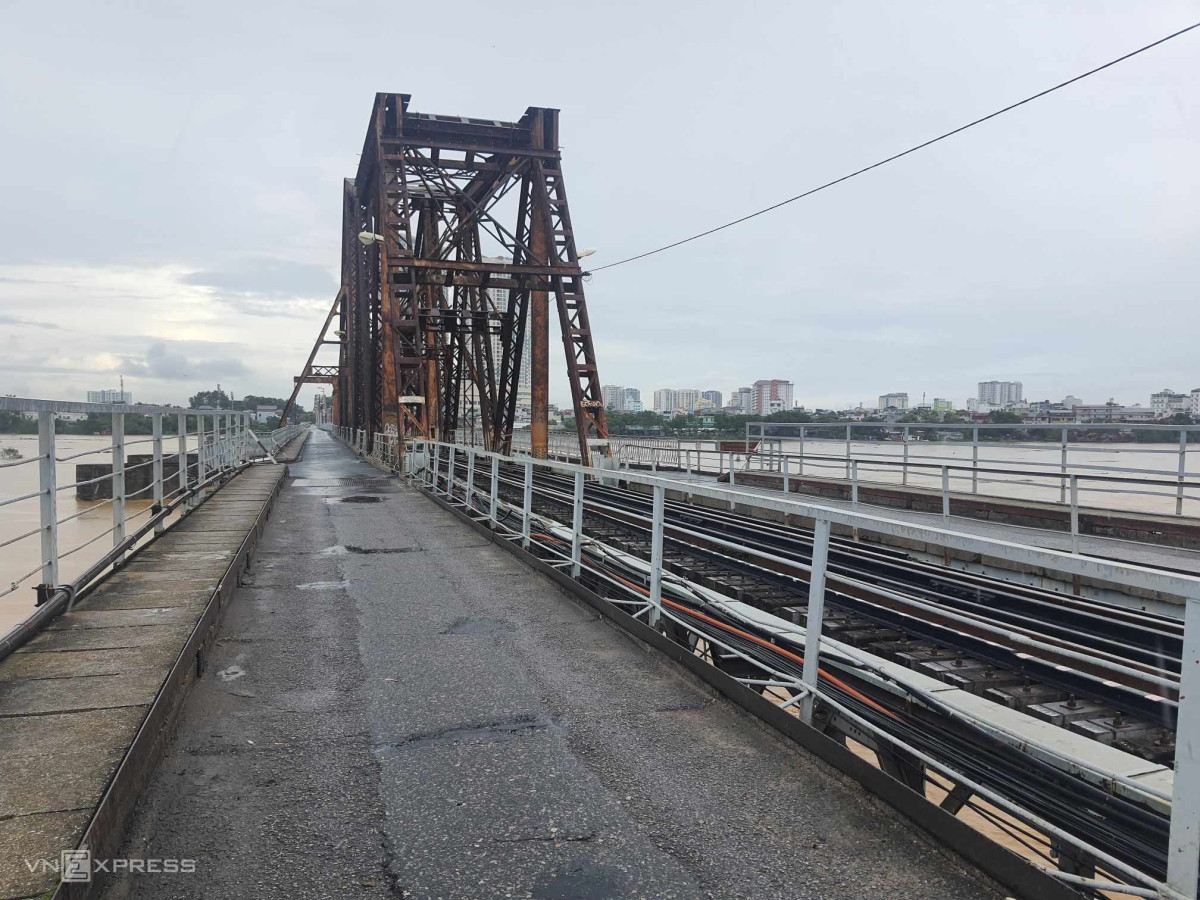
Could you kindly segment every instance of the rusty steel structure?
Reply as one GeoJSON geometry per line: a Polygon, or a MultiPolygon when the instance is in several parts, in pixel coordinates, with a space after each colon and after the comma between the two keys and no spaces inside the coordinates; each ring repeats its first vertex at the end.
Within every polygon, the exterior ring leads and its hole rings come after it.
{"type": "Polygon", "coordinates": [[[534,456],[545,457],[548,443],[550,298],[558,314],[580,450],[585,461],[592,450],[607,453],[607,427],[580,266],[561,167],[558,109],[530,107],[517,122],[416,113],[409,109],[409,94],[379,93],[375,98],[356,176],[343,185],[342,272],[340,293],[297,383],[331,383],[335,424],[375,433],[395,430],[399,436],[453,440],[459,428],[479,426],[487,449],[510,453],[525,346],[528,342],[531,437],[534,456]],[[313,361],[336,317],[340,361],[336,367],[316,367],[313,361]]]}

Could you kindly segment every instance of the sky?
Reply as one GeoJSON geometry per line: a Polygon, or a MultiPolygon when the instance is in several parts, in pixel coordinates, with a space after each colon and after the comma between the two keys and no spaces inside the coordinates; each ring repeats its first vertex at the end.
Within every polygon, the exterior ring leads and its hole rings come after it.
{"type": "MultiPolygon", "coordinates": [[[[218,383],[236,395],[287,395],[338,288],[341,179],[353,175],[375,91],[409,92],[413,111],[515,120],[531,105],[560,108],[565,179],[578,246],[595,247],[594,268],[710,227],[859,168],[1200,20],[1198,2],[850,2],[456,3],[452,14],[405,2],[0,2],[0,394],[74,400],[123,380],[139,402],[177,403],[218,383]]],[[[788,378],[805,406],[842,408],[895,390],[965,401],[980,380],[1022,380],[1027,398],[1148,404],[1151,391],[1200,387],[1200,191],[1200,34],[1199,30],[974,130],[806,200],[676,250],[595,274],[586,292],[602,381],[651,391],[663,387],[730,390],[760,378],[788,378]]],[[[551,401],[570,403],[561,362],[552,367],[551,401]]]]}

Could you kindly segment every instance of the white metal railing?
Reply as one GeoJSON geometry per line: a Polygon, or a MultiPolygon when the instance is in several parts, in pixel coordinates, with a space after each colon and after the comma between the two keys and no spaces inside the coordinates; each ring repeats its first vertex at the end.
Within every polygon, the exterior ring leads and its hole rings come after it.
{"type": "MultiPolygon", "coordinates": [[[[649,592],[643,601],[625,601],[652,626],[665,618],[686,625],[663,604],[664,497],[667,490],[714,499],[735,507],[754,507],[813,520],[814,548],[809,568],[810,602],[802,678],[778,682],[795,689],[802,718],[810,722],[814,697],[838,706],[818,685],[817,672],[823,654],[835,656],[847,648],[821,636],[821,615],[831,529],[835,525],[1009,560],[1021,564],[1178,598],[1184,607],[1183,662],[1178,684],[1177,744],[1172,792],[1167,878],[1165,884],[1110,857],[1078,836],[1064,833],[1047,822],[969,780],[912,747],[898,745],[1053,838],[1074,845],[1098,861],[1107,872],[1128,880],[1128,884],[1114,884],[1047,869],[1053,876],[1094,889],[1110,889],[1137,896],[1181,897],[1195,900],[1200,869],[1200,578],[1124,563],[992,539],[769,495],[749,493],[693,481],[674,481],[625,469],[593,468],[527,456],[502,457],[475,447],[417,440],[406,458],[406,476],[457,503],[462,495],[468,508],[483,509],[492,526],[529,547],[535,518],[532,501],[535,469],[572,477],[571,524],[549,526],[561,529],[563,545],[558,566],[578,576],[583,545],[590,542],[583,530],[584,484],[586,479],[614,479],[649,487],[652,493],[651,556],[648,567],[649,592]],[[520,506],[499,499],[498,470],[502,462],[521,467],[524,497],[520,506]],[[474,475],[488,466],[492,475],[486,495],[476,486],[474,475]],[[456,475],[456,464],[465,460],[467,471],[465,482],[456,475]],[[519,516],[519,531],[507,522],[519,516]]],[[[782,676],[775,671],[762,684],[773,684],[782,676]]],[[[1110,783],[1121,783],[1122,776],[1104,773],[1110,783]]],[[[1142,784],[1138,788],[1149,797],[1157,793],[1142,784]]],[[[1072,759],[1072,765],[1086,770],[1088,763],[1072,759]]],[[[755,549],[755,555],[775,560],[769,553],[755,549]]],[[[859,719],[861,727],[872,728],[871,723],[859,719]]],[[[857,718],[847,709],[839,712],[857,718]]]]}
{"type": "MultiPolygon", "coordinates": [[[[771,479],[764,487],[805,494],[804,478],[819,480],[806,489],[818,487],[823,479],[844,485],[854,506],[869,505],[871,496],[859,488],[909,486],[916,496],[925,490],[937,496],[944,519],[956,515],[957,498],[969,495],[1009,501],[1044,503],[1067,509],[1070,532],[1078,544],[1080,511],[1132,512],[1185,515],[1200,513],[1200,473],[1164,474],[1162,470],[1069,463],[1066,469],[1047,470],[1042,464],[1025,461],[962,460],[908,454],[907,444],[903,455],[857,451],[848,456],[810,450],[812,439],[800,444],[800,452],[784,452],[779,438],[751,439],[749,452],[742,447],[742,441],[710,441],[676,442],[671,439],[616,438],[610,441],[619,466],[715,477],[735,483],[745,475],[767,475],[771,479]],[[1118,507],[1109,498],[1118,495],[1125,501],[1118,507]]],[[[578,441],[561,437],[550,444],[549,457],[565,461],[579,461],[578,441]]],[[[514,453],[529,453],[528,443],[514,442],[514,453]]],[[[829,447],[832,443],[821,438],[819,445],[829,447]]],[[[1000,450],[1012,445],[990,444],[1000,450]]]]}
{"type": "MultiPolygon", "coordinates": [[[[259,455],[250,430],[250,413],[244,411],[196,409],[127,404],[97,404],[0,397],[0,411],[37,415],[37,455],[0,463],[5,468],[37,465],[37,489],[0,497],[0,509],[35,500],[38,504],[38,527],[14,534],[0,533],[0,548],[38,539],[38,551],[31,548],[23,558],[34,562],[26,572],[6,573],[0,598],[13,593],[37,575],[46,592],[60,587],[60,561],[82,552],[111,535],[111,548],[121,548],[136,520],[155,516],[181,498],[196,503],[195,487],[211,481],[259,455]],[[109,417],[111,440],[103,447],[59,456],[56,420],[63,413],[88,413],[109,417]],[[111,505],[111,526],[66,549],[59,546],[63,527],[106,505],[111,505]],[[108,484],[109,489],[96,492],[111,495],[95,501],[84,500],[81,510],[59,517],[59,495],[64,491],[108,484]],[[108,460],[109,471],[87,478],[77,477],[60,483],[58,465],[78,459],[93,463],[97,457],[108,460]],[[133,416],[149,417],[150,435],[130,439],[125,427],[133,416]],[[136,445],[148,445],[148,458],[131,464],[126,452],[136,445]],[[151,501],[136,511],[128,511],[129,502],[151,501]],[[175,468],[175,473],[164,478],[164,468],[175,468]]],[[[154,521],[153,533],[160,533],[166,525],[161,516],[154,521]]],[[[107,555],[98,548],[92,555],[100,560],[107,555]]],[[[119,562],[124,553],[118,553],[113,561],[119,562]]]]}
{"type": "Polygon", "coordinates": [[[800,424],[757,422],[746,424],[743,449],[746,456],[758,444],[784,474],[805,475],[805,466],[825,470],[815,474],[851,479],[854,461],[863,470],[873,468],[879,482],[904,485],[936,482],[944,466],[953,478],[970,482],[969,493],[1008,497],[997,488],[1019,486],[1029,499],[1067,505],[1073,473],[1078,490],[1093,495],[1094,508],[1106,508],[1102,502],[1104,493],[1151,498],[1124,510],[1185,515],[1185,501],[1200,501],[1200,474],[1188,470],[1189,435],[1200,431],[1200,426],[1120,423],[1067,424],[1017,424],[827,423],[800,424]],[[1164,462],[1161,467],[1087,464],[1088,454],[1135,454],[1164,462]],[[1082,439],[1100,434],[1123,435],[1150,435],[1154,440],[1114,449],[1111,442],[1082,439]],[[1016,431],[1054,435],[1054,440],[988,440],[988,435],[1003,435],[1016,431]],[[1013,450],[1043,456],[1037,461],[1016,458],[1013,450]],[[941,447],[942,454],[922,453],[918,447],[941,447]],[[783,441],[787,441],[799,450],[783,454],[783,441]],[[875,449],[862,448],[862,441],[874,438],[875,449]],[[886,449],[900,442],[900,452],[886,449]],[[992,457],[981,459],[981,449],[992,457]]]}

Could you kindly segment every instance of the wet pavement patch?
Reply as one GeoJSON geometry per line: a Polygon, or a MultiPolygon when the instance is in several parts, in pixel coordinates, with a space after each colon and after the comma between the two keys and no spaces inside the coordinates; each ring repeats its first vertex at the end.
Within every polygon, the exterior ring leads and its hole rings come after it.
{"type": "Polygon", "coordinates": [[[361,494],[359,495],[353,495],[339,499],[337,502],[346,503],[382,503],[386,498],[376,495],[369,495],[361,494]]]}
{"type": "Polygon", "coordinates": [[[345,550],[350,553],[359,554],[387,554],[417,552],[423,552],[424,548],[420,547],[382,548],[366,548],[354,545],[346,545],[345,550]]]}
{"type": "Polygon", "coordinates": [[[490,634],[501,633],[509,630],[507,623],[499,620],[483,618],[477,619],[464,618],[457,621],[441,633],[446,634],[490,634]]]}

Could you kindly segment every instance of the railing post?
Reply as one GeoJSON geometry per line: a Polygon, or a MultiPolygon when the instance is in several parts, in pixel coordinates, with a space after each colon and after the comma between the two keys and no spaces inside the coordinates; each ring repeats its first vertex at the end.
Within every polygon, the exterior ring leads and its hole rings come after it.
{"type": "Polygon", "coordinates": [[[531,529],[532,497],[533,469],[533,462],[531,458],[525,457],[524,463],[523,511],[522,516],[522,546],[527,549],[530,545],[531,529]]]}
{"type": "Polygon", "coordinates": [[[441,449],[440,444],[434,442],[431,460],[432,462],[432,489],[435,494],[438,490],[438,482],[440,475],[440,465],[441,449]]]}
{"type": "Polygon", "coordinates": [[[783,477],[782,481],[784,494],[790,493],[789,479],[790,461],[790,457],[785,454],[782,456],[783,464],[783,477]]]}
{"type": "Polygon", "coordinates": [[[803,472],[805,445],[804,446],[805,430],[803,424],[800,428],[800,439],[799,470],[798,474],[802,477],[804,473],[803,472]]]}
{"type": "Polygon", "coordinates": [[[973,494],[978,493],[978,463],[979,441],[979,429],[977,426],[973,428],[972,439],[972,485],[971,489],[973,494]]]}
{"type": "Polygon", "coordinates": [[[466,505],[468,512],[472,507],[474,492],[475,452],[473,448],[467,449],[467,472],[466,505]]]}
{"type": "Polygon", "coordinates": [[[42,577],[42,584],[58,586],[57,506],[55,413],[41,410],[38,415],[39,469],[40,509],[42,577]]]}
{"type": "Polygon", "coordinates": [[[908,470],[909,450],[910,428],[906,425],[903,430],[903,453],[902,476],[902,485],[908,485],[908,470]]]}
{"type": "Polygon", "coordinates": [[[490,477],[489,514],[493,524],[498,524],[498,492],[499,470],[499,456],[491,456],[490,477]]]}
{"type": "Polygon", "coordinates": [[[691,456],[691,450],[686,448],[685,452],[686,470],[688,475],[692,475],[691,456]]]}
{"type": "Polygon", "coordinates": [[[1067,472],[1068,456],[1068,428],[1063,428],[1061,434],[1061,452],[1060,475],[1060,503],[1066,503],[1067,480],[1066,476],[1067,472]]]}
{"type": "Polygon", "coordinates": [[[583,517],[584,476],[583,471],[576,471],[574,478],[573,512],[572,523],[571,575],[576,578],[580,575],[581,564],[581,552],[583,517]]]}
{"type": "Polygon", "coordinates": [[[653,486],[652,540],[651,553],[650,603],[647,623],[652,627],[657,627],[661,614],[661,591],[665,497],[665,488],[661,483],[653,486]]]}
{"type": "MultiPolygon", "coordinates": [[[[749,422],[745,422],[745,440],[744,447],[747,454],[750,452],[750,432],[751,426],[749,422]]],[[[760,427],[760,435],[762,429],[760,427]]]]}
{"type": "Polygon", "coordinates": [[[858,497],[859,493],[858,476],[858,460],[852,461],[851,473],[852,505],[857,509],[859,501],[858,497]]]}
{"type": "Polygon", "coordinates": [[[177,490],[180,497],[186,489],[188,483],[187,464],[187,414],[180,411],[177,415],[178,466],[177,490]]]}
{"type": "Polygon", "coordinates": [[[1186,429],[1182,428],[1180,430],[1178,465],[1178,483],[1176,495],[1176,515],[1183,515],[1184,486],[1184,481],[1186,473],[1186,460],[1188,433],[1186,429]]]}
{"type": "Polygon", "coordinates": [[[1070,474],[1070,522],[1072,541],[1072,553],[1077,554],[1080,552],[1079,547],[1079,520],[1078,497],[1078,476],[1074,474],[1070,474]]]}
{"type": "Polygon", "coordinates": [[[942,514],[944,519],[949,517],[950,513],[949,480],[949,467],[945,465],[941,466],[942,484],[942,514]]]}
{"type": "Polygon", "coordinates": [[[455,477],[456,465],[456,448],[452,445],[450,445],[448,455],[447,482],[446,495],[447,499],[453,499],[453,486],[455,477]]]}
{"type": "MultiPolygon", "coordinates": [[[[197,456],[198,460],[197,479],[197,484],[202,484],[206,478],[205,437],[205,423],[206,415],[202,413],[196,414],[197,430],[197,456]]],[[[192,500],[193,506],[198,497],[197,497],[192,500]]]]}
{"type": "MultiPolygon", "coordinates": [[[[163,413],[152,413],[152,445],[154,454],[152,468],[153,485],[152,489],[153,499],[153,504],[161,510],[164,500],[163,469],[163,413]]],[[[154,527],[154,534],[161,534],[165,528],[161,519],[154,527]]]]}
{"type": "Polygon", "coordinates": [[[815,522],[809,584],[804,657],[802,680],[808,692],[801,701],[801,719],[811,726],[816,692],[819,676],[819,654],[823,616],[826,571],[831,530],[831,522],[818,518],[815,522]]]}
{"type": "Polygon", "coordinates": [[[112,413],[112,453],[113,475],[112,479],[113,533],[113,547],[117,546],[125,540],[125,464],[124,413],[112,413]]]}
{"type": "Polygon", "coordinates": [[[845,444],[846,448],[846,478],[850,479],[850,462],[852,453],[851,446],[851,426],[847,425],[846,430],[845,444]]]}
{"type": "Polygon", "coordinates": [[[1200,718],[1197,704],[1200,700],[1200,600],[1188,599],[1186,605],[1180,683],[1171,814],[1168,843],[1167,870],[1167,884],[1186,898],[1195,898],[1200,870],[1200,718]]]}

